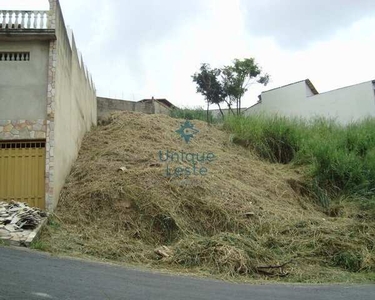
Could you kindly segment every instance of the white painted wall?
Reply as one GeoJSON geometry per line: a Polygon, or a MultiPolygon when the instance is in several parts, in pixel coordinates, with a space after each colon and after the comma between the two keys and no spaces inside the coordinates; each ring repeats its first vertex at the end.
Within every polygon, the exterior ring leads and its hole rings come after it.
{"type": "Polygon", "coordinates": [[[262,102],[252,107],[245,112],[245,115],[250,115],[262,113],[269,114],[275,114],[293,117],[300,117],[308,119],[315,117],[320,117],[333,118],[343,124],[347,124],[353,121],[359,120],[369,116],[375,117],[375,98],[374,85],[371,81],[315,95],[314,96],[304,80],[293,84],[262,93],[262,102]]]}

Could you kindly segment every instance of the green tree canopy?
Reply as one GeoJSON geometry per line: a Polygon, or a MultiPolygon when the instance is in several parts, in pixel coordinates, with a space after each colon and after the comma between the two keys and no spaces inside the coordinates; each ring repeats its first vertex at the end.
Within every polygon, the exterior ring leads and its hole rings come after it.
{"type": "Polygon", "coordinates": [[[203,64],[200,68],[200,72],[195,73],[192,77],[194,82],[197,84],[197,93],[201,93],[204,96],[207,103],[207,122],[209,115],[209,108],[210,104],[215,104],[219,105],[220,110],[223,115],[220,105],[221,102],[223,102],[226,96],[223,87],[222,82],[221,84],[220,79],[221,69],[211,69],[210,64],[203,64]]]}
{"type": "Polygon", "coordinates": [[[237,114],[241,114],[241,100],[244,95],[252,84],[257,83],[267,85],[269,81],[269,76],[267,73],[263,74],[261,68],[255,62],[254,58],[247,58],[242,60],[236,59],[234,60],[232,65],[226,66],[222,69],[222,83],[224,91],[228,98],[227,103],[230,108],[233,103],[236,103],[237,114]]]}
{"type": "Polygon", "coordinates": [[[262,70],[253,58],[247,58],[242,60],[236,59],[233,61],[232,65],[226,66],[220,69],[211,69],[210,64],[202,64],[200,71],[196,73],[192,76],[193,80],[197,85],[197,92],[202,94],[204,96],[207,103],[207,111],[210,104],[218,104],[221,114],[223,115],[220,104],[224,101],[228,106],[229,110],[234,114],[241,114],[241,102],[242,98],[252,84],[258,83],[260,84],[267,85],[270,77],[267,73],[263,73],[262,70]],[[237,109],[235,113],[232,108],[233,103],[237,109]]]}

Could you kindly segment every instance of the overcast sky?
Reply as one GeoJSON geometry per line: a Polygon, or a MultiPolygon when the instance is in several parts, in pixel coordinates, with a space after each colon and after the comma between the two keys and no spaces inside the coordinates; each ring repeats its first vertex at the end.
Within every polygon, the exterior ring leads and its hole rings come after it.
{"type": "MultiPolygon", "coordinates": [[[[243,101],[245,107],[256,102],[258,94],[262,91],[304,79],[309,78],[320,92],[375,79],[375,0],[170,0],[61,0],[65,21],[74,31],[76,42],[93,77],[98,95],[135,100],[152,97],[166,98],[178,106],[204,106],[204,99],[196,93],[190,76],[199,69],[201,63],[207,63],[216,68],[230,63],[235,58],[254,57],[264,71],[271,75],[271,81],[267,87],[253,86],[243,101]]],[[[0,0],[0,9],[48,9],[48,0],[0,0]]]]}

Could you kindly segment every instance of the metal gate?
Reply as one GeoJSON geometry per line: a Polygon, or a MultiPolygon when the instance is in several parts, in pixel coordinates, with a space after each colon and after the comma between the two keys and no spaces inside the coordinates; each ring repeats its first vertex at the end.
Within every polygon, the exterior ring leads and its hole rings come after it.
{"type": "Polygon", "coordinates": [[[9,201],[13,200],[27,203],[33,207],[45,208],[45,141],[14,141],[4,142],[0,141],[0,201],[9,201]]]}

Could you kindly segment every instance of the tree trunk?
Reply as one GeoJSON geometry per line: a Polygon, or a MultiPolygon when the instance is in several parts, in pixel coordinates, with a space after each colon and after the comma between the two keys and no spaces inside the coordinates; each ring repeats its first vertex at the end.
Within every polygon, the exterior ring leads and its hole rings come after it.
{"type": "Polygon", "coordinates": [[[218,102],[219,109],[221,114],[224,120],[224,115],[220,105],[218,102]]]}
{"type": "Polygon", "coordinates": [[[233,116],[234,115],[235,115],[233,111],[229,102],[225,100],[224,100],[227,104],[229,109],[233,116]]]}
{"type": "Polygon", "coordinates": [[[209,102],[207,102],[207,123],[209,124],[210,123],[209,120],[209,102]]]}

